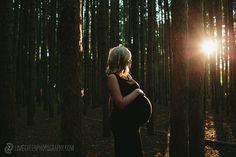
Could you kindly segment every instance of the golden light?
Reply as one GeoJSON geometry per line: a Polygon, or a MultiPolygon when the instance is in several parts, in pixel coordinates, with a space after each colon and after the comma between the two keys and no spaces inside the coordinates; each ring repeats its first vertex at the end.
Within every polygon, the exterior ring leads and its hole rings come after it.
{"type": "Polygon", "coordinates": [[[216,43],[209,39],[205,40],[204,40],[201,45],[202,52],[209,55],[215,52],[216,52],[217,48],[217,47],[216,43]]]}

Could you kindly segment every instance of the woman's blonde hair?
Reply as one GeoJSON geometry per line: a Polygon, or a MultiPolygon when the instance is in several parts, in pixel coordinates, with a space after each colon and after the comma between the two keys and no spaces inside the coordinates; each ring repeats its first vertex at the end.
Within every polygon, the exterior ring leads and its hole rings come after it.
{"type": "Polygon", "coordinates": [[[128,62],[131,56],[131,53],[128,48],[125,47],[121,45],[119,45],[119,46],[111,48],[109,52],[107,63],[107,67],[106,72],[107,75],[114,73],[119,72],[126,69],[126,67],[128,64],[128,62]]]}

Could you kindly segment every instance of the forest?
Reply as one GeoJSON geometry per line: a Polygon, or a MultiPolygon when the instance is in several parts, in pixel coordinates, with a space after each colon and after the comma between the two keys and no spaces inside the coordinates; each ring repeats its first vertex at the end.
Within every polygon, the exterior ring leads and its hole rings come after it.
{"type": "Polygon", "coordinates": [[[114,157],[114,140],[109,124],[109,119],[113,106],[107,87],[107,77],[105,72],[109,50],[114,46],[123,45],[132,52],[132,64],[131,75],[139,84],[152,104],[152,115],[148,123],[141,127],[141,134],[144,157],[231,157],[236,156],[236,0],[231,0],[0,0],[0,72],[2,81],[0,81],[0,140],[1,156],[30,157],[114,157]]]}

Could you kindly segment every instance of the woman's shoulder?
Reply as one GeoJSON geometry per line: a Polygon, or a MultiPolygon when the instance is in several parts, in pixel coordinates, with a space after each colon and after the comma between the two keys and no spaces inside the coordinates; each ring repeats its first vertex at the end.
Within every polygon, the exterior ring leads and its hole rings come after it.
{"type": "Polygon", "coordinates": [[[116,74],[114,73],[112,73],[106,76],[109,78],[113,78],[116,77],[116,74]]]}
{"type": "Polygon", "coordinates": [[[114,80],[112,81],[117,80],[117,77],[115,73],[112,73],[107,76],[107,80],[114,80]]]}

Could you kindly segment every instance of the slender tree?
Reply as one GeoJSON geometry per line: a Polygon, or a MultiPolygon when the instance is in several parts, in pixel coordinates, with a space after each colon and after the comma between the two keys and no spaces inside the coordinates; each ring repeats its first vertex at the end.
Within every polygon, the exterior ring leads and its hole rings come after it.
{"type": "Polygon", "coordinates": [[[48,86],[49,98],[50,96],[48,107],[49,107],[48,114],[49,112],[49,117],[54,117],[54,108],[56,100],[55,81],[56,75],[55,77],[56,69],[55,63],[56,59],[56,27],[57,29],[56,22],[56,10],[57,12],[56,4],[56,0],[52,0],[49,4],[50,17],[49,22],[49,69],[48,78],[49,76],[48,86]]]}
{"type": "Polygon", "coordinates": [[[37,5],[37,18],[36,22],[37,34],[36,33],[37,37],[36,58],[36,76],[37,81],[36,90],[36,95],[38,106],[41,106],[42,104],[42,66],[41,51],[42,31],[42,12],[43,14],[41,0],[37,0],[36,7],[37,5]]]}
{"type": "Polygon", "coordinates": [[[29,53],[28,62],[29,67],[28,76],[29,83],[28,81],[28,92],[27,90],[28,95],[27,110],[27,124],[30,125],[34,124],[35,100],[35,84],[36,80],[35,75],[35,32],[35,2],[34,0],[32,1],[26,1],[26,10],[29,10],[28,15],[27,17],[29,18],[28,27],[30,32],[28,38],[28,44],[26,44],[30,47],[28,47],[29,53]]]}
{"type": "Polygon", "coordinates": [[[110,135],[109,126],[109,114],[108,97],[107,83],[105,71],[107,63],[108,51],[108,45],[109,41],[108,34],[109,33],[108,28],[108,18],[109,13],[107,9],[108,7],[108,0],[100,0],[100,3],[98,13],[98,20],[100,21],[98,25],[99,34],[98,37],[98,51],[100,63],[99,83],[100,84],[99,103],[101,103],[103,111],[103,136],[108,136],[110,135]]]}
{"type": "Polygon", "coordinates": [[[224,1],[223,2],[223,16],[225,28],[224,29],[224,37],[225,41],[224,46],[227,47],[223,49],[223,66],[226,68],[223,68],[223,86],[224,92],[224,104],[223,104],[225,111],[226,115],[229,115],[229,58],[228,60],[229,56],[229,18],[228,0],[224,1]]]}
{"type": "Polygon", "coordinates": [[[119,43],[119,0],[111,0],[111,5],[110,20],[110,47],[113,47],[118,45],[119,43]]]}
{"type": "Polygon", "coordinates": [[[164,97],[164,105],[168,105],[169,103],[169,90],[170,83],[169,85],[170,79],[170,53],[171,55],[170,46],[170,15],[169,1],[167,0],[165,0],[164,3],[165,19],[165,33],[164,37],[165,49],[165,63],[164,67],[165,71],[164,76],[165,74],[164,85],[165,83],[164,91],[163,91],[165,96],[164,97]]]}
{"type": "Polygon", "coordinates": [[[233,10],[233,0],[229,0],[228,3],[229,1],[229,42],[230,60],[230,86],[229,84],[230,90],[230,105],[234,112],[236,113],[236,86],[235,88],[236,82],[236,70],[235,72],[236,66],[236,51],[235,40],[234,33],[235,35],[234,27],[233,10]]]}
{"type": "MultiPolygon", "coordinates": [[[[147,79],[145,80],[148,80],[147,85],[147,94],[150,99],[150,100],[152,103],[153,109],[154,107],[154,90],[153,85],[154,81],[153,72],[154,71],[153,64],[154,61],[153,60],[154,49],[155,35],[154,30],[155,32],[155,19],[156,21],[155,15],[156,13],[155,8],[156,4],[155,0],[149,0],[148,3],[148,46],[147,63],[147,79]]],[[[153,113],[149,123],[148,132],[149,134],[153,134],[154,132],[154,115],[153,113]]]]}
{"type": "Polygon", "coordinates": [[[222,96],[221,75],[221,68],[220,70],[221,63],[221,59],[222,41],[222,1],[220,0],[216,0],[216,20],[217,38],[217,51],[216,55],[217,59],[216,61],[217,65],[215,69],[216,81],[216,101],[215,106],[214,108],[216,112],[219,112],[219,108],[222,104],[222,96]]]}
{"type": "Polygon", "coordinates": [[[97,103],[98,97],[98,81],[97,83],[98,77],[98,56],[97,39],[98,34],[97,27],[97,2],[96,0],[92,0],[91,9],[91,55],[93,56],[92,59],[92,72],[93,78],[95,78],[92,82],[92,86],[91,88],[93,89],[92,94],[92,103],[94,107],[98,105],[97,103]]]}
{"type": "Polygon", "coordinates": [[[42,90],[43,102],[43,106],[45,111],[48,111],[49,103],[48,79],[48,40],[48,22],[47,18],[48,14],[48,0],[42,0],[42,13],[43,11],[42,18],[42,49],[41,54],[42,58],[42,62],[41,66],[42,70],[42,90]]]}
{"type": "MultiPolygon", "coordinates": [[[[18,14],[18,18],[17,19],[18,23],[15,23],[15,25],[13,25],[19,29],[15,32],[15,39],[17,43],[15,46],[15,52],[14,50],[16,57],[16,92],[16,100],[17,114],[20,118],[21,114],[21,107],[23,103],[23,73],[22,69],[23,71],[22,66],[23,66],[22,61],[23,61],[22,56],[21,46],[22,44],[22,40],[20,40],[22,36],[23,32],[21,28],[22,28],[22,23],[21,25],[22,17],[22,10],[20,6],[19,8],[20,1],[16,1],[15,4],[15,5],[17,9],[15,10],[15,14],[18,14]],[[17,37],[16,35],[17,33],[17,37]]],[[[16,18],[14,21],[16,22],[16,18]]]]}
{"type": "Polygon", "coordinates": [[[89,0],[86,0],[85,3],[85,19],[84,17],[85,23],[84,40],[83,39],[84,55],[84,71],[85,75],[84,84],[84,93],[85,91],[84,98],[84,114],[88,113],[87,112],[87,107],[90,103],[91,102],[90,100],[91,90],[89,84],[90,86],[90,75],[91,77],[90,68],[90,58],[89,41],[89,29],[90,31],[89,22],[90,22],[89,15],[89,0]]]}
{"type": "Polygon", "coordinates": [[[142,1],[142,0],[140,2],[140,59],[141,65],[140,76],[140,80],[141,88],[146,89],[145,82],[145,64],[146,58],[145,56],[146,52],[145,47],[146,49],[147,37],[146,32],[147,24],[146,11],[147,13],[146,1],[142,1]]]}
{"type": "Polygon", "coordinates": [[[130,26],[131,28],[132,26],[131,33],[132,35],[130,36],[131,40],[132,48],[132,75],[139,83],[139,67],[140,43],[139,26],[139,9],[138,0],[130,0],[130,6],[132,17],[132,22],[130,26]]]}

